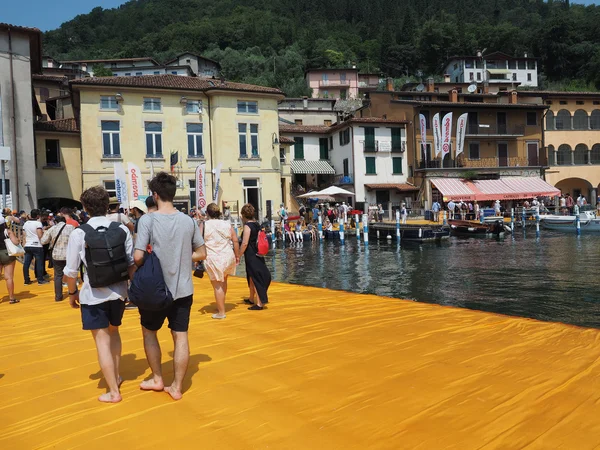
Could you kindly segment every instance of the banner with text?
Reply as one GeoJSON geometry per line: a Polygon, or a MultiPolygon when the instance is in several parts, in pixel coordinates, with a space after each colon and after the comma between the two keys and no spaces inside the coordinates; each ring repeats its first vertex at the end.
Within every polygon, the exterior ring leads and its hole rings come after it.
{"type": "Polygon", "coordinates": [[[451,147],[452,123],[453,112],[450,112],[445,115],[442,120],[442,160],[450,153],[451,147]]]}
{"type": "Polygon", "coordinates": [[[121,162],[115,162],[114,167],[115,189],[118,202],[126,208],[130,207],[129,206],[128,193],[127,183],[127,179],[124,167],[121,162]]]}
{"type": "Polygon", "coordinates": [[[195,179],[196,189],[196,205],[198,209],[202,209],[206,208],[207,204],[205,186],[205,164],[200,164],[196,169],[195,179]]]}
{"type": "Polygon", "coordinates": [[[441,136],[441,129],[439,113],[436,113],[433,117],[432,125],[434,141],[435,153],[436,159],[440,154],[442,150],[442,146],[441,145],[442,141],[441,136]]]}
{"type": "Polygon", "coordinates": [[[427,162],[427,153],[426,132],[426,117],[422,114],[419,115],[420,122],[421,142],[423,158],[424,162],[427,162]]]}
{"type": "Polygon", "coordinates": [[[217,203],[220,184],[220,177],[221,173],[222,163],[219,163],[216,168],[215,171],[215,187],[213,197],[213,203],[217,203]]]}
{"type": "Polygon", "coordinates": [[[140,195],[144,195],[146,191],[143,178],[141,171],[137,165],[128,161],[128,169],[130,185],[131,189],[130,194],[129,201],[132,202],[139,199],[140,195]]]}
{"type": "Polygon", "coordinates": [[[464,150],[464,143],[466,131],[467,122],[468,118],[468,113],[463,113],[457,121],[457,125],[456,138],[457,143],[456,156],[457,158],[464,150]]]}

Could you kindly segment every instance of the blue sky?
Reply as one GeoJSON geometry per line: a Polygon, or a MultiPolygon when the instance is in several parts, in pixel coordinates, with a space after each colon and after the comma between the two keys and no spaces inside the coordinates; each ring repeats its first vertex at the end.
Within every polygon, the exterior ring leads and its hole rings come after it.
{"type": "MultiPolygon", "coordinates": [[[[126,0],[58,0],[54,1],[42,0],[2,0],[0,10],[0,22],[4,22],[16,25],[35,27],[39,28],[43,31],[56,28],[62,23],[71,19],[77,15],[87,13],[97,6],[105,8],[113,8],[121,4],[125,3],[126,0]]],[[[600,4],[600,0],[572,0],[572,3],[589,4],[600,4]]]]}

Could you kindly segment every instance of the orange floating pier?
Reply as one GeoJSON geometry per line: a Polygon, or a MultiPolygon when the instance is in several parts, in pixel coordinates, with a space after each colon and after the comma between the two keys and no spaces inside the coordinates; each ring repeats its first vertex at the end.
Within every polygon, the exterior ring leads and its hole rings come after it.
{"type": "MultiPolygon", "coordinates": [[[[247,290],[244,279],[230,279],[226,321],[210,319],[215,305],[209,280],[197,280],[190,330],[191,358],[183,400],[174,403],[166,393],[140,392],[139,383],[150,374],[145,359],[137,310],[126,311],[123,325],[122,402],[114,405],[102,404],[95,399],[104,391],[91,335],[81,330],[79,312],[70,308],[68,302],[54,303],[51,284],[40,287],[16,282],[21,304],[9,305],[6,296],[0,307],[0,449],[229,449],[545,449],[554,448],[585,449],[600,448],[600,331],[401,300],[278,283],[272,284],[270,308],[261,312],[248,311],[241,301],[247,290]]],[[[166,382],[172,378],[172,342],[167,328],[160,331],[166,382]]],[[[0,294],[6,295],[3,281],[0,294]]]]}

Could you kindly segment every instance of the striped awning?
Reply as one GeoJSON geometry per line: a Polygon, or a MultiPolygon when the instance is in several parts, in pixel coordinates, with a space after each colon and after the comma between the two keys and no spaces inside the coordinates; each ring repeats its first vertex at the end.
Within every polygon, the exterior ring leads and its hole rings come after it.
{"type": "Polygon", "coordinates": [[[444,200],[472,200],[485,201],[526,199],[536,197],[553,197],[559,195],[561,191],[547,183],[539,177],[506,177],[495,180],[487,180],[465,181],[458,179],[432,178],[431,182],[442,194],[444,200]]]}
{"type": "Polygon", "coordinates": [[[335,174],[335,170],[327,161],[321,160],[312,161],[308,160],[293,160],[291,163],[291,169],[293,173],[298,174],[335,174]]]}

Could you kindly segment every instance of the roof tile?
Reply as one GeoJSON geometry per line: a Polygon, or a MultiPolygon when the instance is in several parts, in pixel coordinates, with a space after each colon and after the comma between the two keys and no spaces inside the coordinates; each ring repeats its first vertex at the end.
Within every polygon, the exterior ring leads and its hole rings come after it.
{"type": "Polygon", "coordinates": [[[70,132],[75,133],[79,132],[79,131],[75,118],[68,118],[66,119],[61,119],[49,121],[44,121],[35,123],[34,127],[36,131],[63,132],[70,132]]]}

